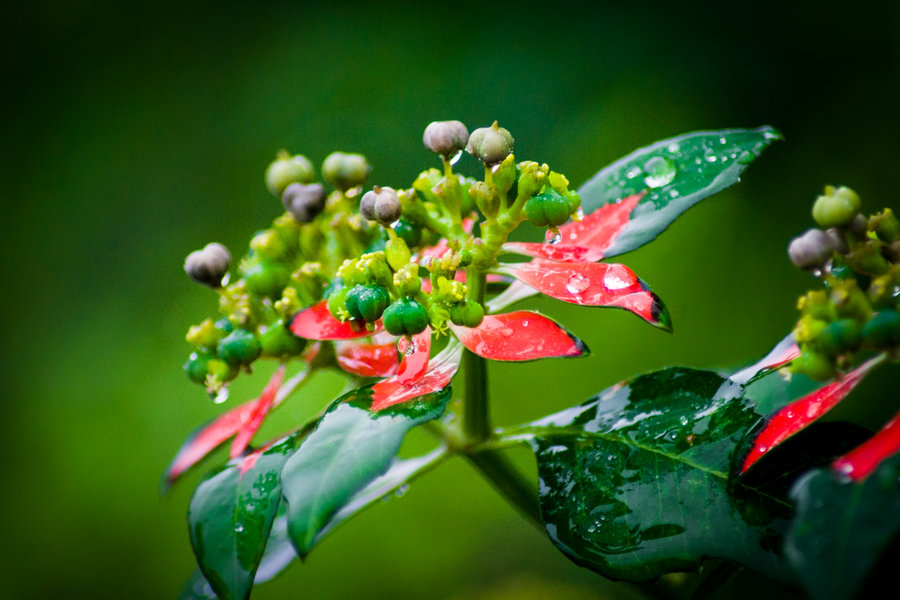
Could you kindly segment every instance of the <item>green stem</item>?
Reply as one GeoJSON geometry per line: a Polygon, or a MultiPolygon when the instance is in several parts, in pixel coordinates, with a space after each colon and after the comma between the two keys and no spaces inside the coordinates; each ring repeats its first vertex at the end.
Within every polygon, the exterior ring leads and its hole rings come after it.
{"type": "Polygon", "coordinates": [[[467,460],[482,473],[502,496],[517,508],[537,526],[543,530],[544,526],[541,518],[535,485],[523,476],[508,459],[504,454],[495,450],[490,450],[464,454],[467,460]]]}
{"type": "MultiPolygon", "coordinates": [[[[478,442],[488,439],[491,434],[491,430],[489,418],[489,405],[487,378],[487,367],[485,359],[471,352],[466,350],[463,357],[463,364],[465,372],[465,390],[462,427],[465,438],[470,442],[478,442]]],[[[483,305],[485,293],[485,274],[482,270],[470,268],[467,272],[467,278],[468,298],[483,305]]]]}

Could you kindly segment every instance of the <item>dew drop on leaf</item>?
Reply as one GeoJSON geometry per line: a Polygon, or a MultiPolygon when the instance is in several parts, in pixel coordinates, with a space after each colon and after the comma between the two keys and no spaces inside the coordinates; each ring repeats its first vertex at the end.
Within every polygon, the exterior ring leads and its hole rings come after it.
{"type": "Polygon", "coordinates": [[[575,273],[570,276],[566,284],[566,289],[569,293],[577,295],[582,293],[590,287],[590,281],[581,274],[575,273]]]}
{"type": "Polygon", "coordinates": [[[409,485],[408,484],[404,484],[402,485],[396,489],[395,494],[397,497],[401,497],[405,495],[409,489],[409,485]]]}
{"type": "Polygon", "coordinates": [[[647,161],[644,166],[644,181],[647,186],[651,188],[657,188],[671,183],[675,177],[677,170],[673,161],[661,156],[654,156],[647,161]]]}

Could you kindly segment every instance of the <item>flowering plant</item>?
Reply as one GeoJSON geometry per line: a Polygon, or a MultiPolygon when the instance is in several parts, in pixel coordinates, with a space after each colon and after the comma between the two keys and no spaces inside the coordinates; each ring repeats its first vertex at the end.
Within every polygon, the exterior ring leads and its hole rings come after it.
{"type": "MultiPolygon", "coordinates": [[[[230,461],[201,481],[190,503],[188,530],[200,569],[182,593],[185,598],[248,598],[255,583],[271,578],[349,517],[453,456],[463,456],[526,516],[545,526],[554,544],[572,559],[611,578],[644,581],[725,558],[725,570],[741,564],[826,598],[812,573],[833,558],[807,548],[802,517],[815,520],[816,506],[804,508],[801,485],[861,486],[877,469],[896,469],[896,424],[835,464],[851,480],[815,482],[812,468],[848,449],[846,443],[819,444],[819,459],[799,462],[811,476],[797,480],[798,465],[770,458],[797,444],[813,421],[844,397],[871,367],[896,354],[900,325],[896,311],[900,225],[886,212],[860,223],[858,196],[845,188],[829,189],[813,210],[818,224],[834,229],[806,234],[790,245],[792,261],[823,276],[831,294],[812,292],[800,302],[804,313],[795,331],[760,362],[731,374],[672,367],[613,387],[584,404],[533,423],[498,429],[489,420],[486,360],[518,361],[585,356],[588,346],[556,321],[534,311],[508,310],[511,305],[535,293],[582,306],[621,308],[668,332],[672,321],[661,299],[624,264],[601,262],[651,242],[690,206],[730,185],[779,134],[770,128],[692,133],[645,147],[607,167],[575,191],[564,175],[542,163],[514,158],[512,134],[497,123],[471,132],[459,121],[432,122],[424,131],[423,144],[439,157],[442,168],[423,171],[407,189],[368,184],[369,163],[362,155],[336,152],[324,159],[321,184],[308,158],[283,152],[266,170],[266,185],[286,211],[254,236],[232,279],[230,251],[214,242],[186,257],[186,274],[218,293],[220,316],[191,327],[186,338],[194,348],[184,370],[219,403],[227,399],[229,382],[264,358],[279,364],[259,397],[232,408],[190,436],[165,473],[166,487],[230,439],[230,461]],[[343,372],[351,391],[322,403],[318,416],[276,439],[250,445],[268,414],[302,389],[312,373],[325,369],[343,372]],[[528,481],[505,457],[504,448],[528,444],[537,458],[540,486],[528,481]],[[398,457],[405,434],[420,425],[435,435],[435,449],[417,458],[398,457]],[[453,168],[465,152],[483,165],[483,178],[464,177],[453,168]],[[547,231],[543,242],[514,241],[511,236],[524,222],[547,231]]],[[[858,557],[860,574],[846,590],[853,591],[879,553],[858,557]]],[[[898,502],[896,492],[873,503],[898,502]]],[[[721,567],[703,581],[718,581],[721,567]]]]}

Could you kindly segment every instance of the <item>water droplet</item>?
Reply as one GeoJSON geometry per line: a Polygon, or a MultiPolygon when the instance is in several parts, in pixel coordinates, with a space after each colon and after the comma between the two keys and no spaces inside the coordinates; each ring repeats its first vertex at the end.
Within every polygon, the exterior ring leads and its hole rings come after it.
{"type": "Polygon", "coordinates": [[[900,297],[900,286],[895,286],[892,291],[892,297],[897,298],[899,295],[900,297]]]}
{"type": "Polygon", "coordinates": [[[579,206],[576,210],[575,215],[575,219],[576,221],[580,221],[584,219],[584,213],[583,208],[579,206]]]}
{"type": "Polygon", "coordinates": [[[769,448],[767,446],[763,445],[760,445],[757,450],[759,454],[763,454],[767,452],[769,448]]]}
{"type": "Polygon", "coordinates": [[[707,150],[704,154],[704,158],[706,162],[713,163],[717,161],[718,160],[718,156],[711,150],[707,150]]]}
{"type": "Polygon", "coordinates": [[[566,284],[566,289],[569,293],[577,295],[582,293],[590,287],[590,281],[581,274],[575,273],[570,276],[566,284]]]}
{"type": "Polygon", "coordinates": [[[636,177],[642,173],[641,167],[635,166],[631,166],[625,173],[626,179],[632,179],[636,177]]]}
{"type": "Polygon", "coordinates": [[[562,236],[558,229],[556,230],[548,230],[545,238],[547,242],[552,245],[556,245],[562,241],[562,236]]]}
{"type": "Polygon", "coordinates": [[[455,165],[460,159],[464,151],[460,150],[459,150],[449,161],[451,165],[455,165]]]}
{"type": "Polygon", "coordinates": [[[500,334],[504,337],[508,338],[513,336],[515,331],[511,328],[507,327],[500,329],[500,334]]]}
{"type": "Polygon", "coordinates": [[[670,442],[674,442],[677,441],[678,437],[678,433],[676,431],[672,430],[665,433],[665,439],[670,442]]]}
{"type": "Polygon", "coordinates": [[[244,530],[244,528],[242,524],[238,523],[239,524],[235,525],[234,530],[236,533],[242,533],[244,530]]]}
{"type": "Polygon", "coordinates": [[[723,145],[725,144],[727,140],[726,139],[724,136],[720,136],[719,141],[719,143],[723,145]]]}
{"type": "Polygon", "coordinates": [[[404,356],[410,356],[414,354],[417,349],[416,342],[414,338],[408,338],[408,341],[403,350],[404,356]]]}
{"type": "Polygon", "coordinates": [[[645,184],[651,188],[657,188],[669,184],[675,177],[677,170],[673,161],[660,156],[656,156],[651,158],[645,163],[644,168],[645,175],[644,180],[645,184]]]}
{"type": "Polygon", "coordinates": [[[401,497],[405,495],[409,489],[409,485],[408,484],[404,484],[402,485],[396,489],[395,494],[397,497],[401,497]]]}
{"type": "Polygon", "coordinates": [[[603,285],[609,290],[617,290],[627,288],[635,283],[633,274],[629,273],[626,268],[620,265],[611,265],[604,276],[603,285]]]}
{"type": "Polygon", "coordinates": [[[672,143],[667,146],[667,150],[672,153],[677,153],[680,149],[680,145],[676,143],[672,143]]]}
{"type": "Polygon", "coordinates": [[[767,140],[780,139],[780,135],[770,130],[768,130],[763,132],[763,138],[767,140]]]}
{"type": "Polygon", "coordinates": [[[229,394],[229,387],[223,387],[212,396],[212,399],[215,404],[221,404],[227,401],[229,394]]]}
{"type": "Polygon", "coordinates": [[[681,194],[677,191],[679,190],[671,189],[669,193],[670,197],[672,198],[676,198],[681,194]]]}
{"type": "Polygon", "coordinates": [[[795,414],[794,412],[789,410],[789,411],[786,412],[784,416],[788,419],[792,419],[791,420],[795,418],[795,414]]]}
{"type": "Polygon", "coordinates": [[[687,425],[689,421],[687,417],[683,415],[680,417],[679,418],[679,422],[682,426],[686,426],[687,425]]]}

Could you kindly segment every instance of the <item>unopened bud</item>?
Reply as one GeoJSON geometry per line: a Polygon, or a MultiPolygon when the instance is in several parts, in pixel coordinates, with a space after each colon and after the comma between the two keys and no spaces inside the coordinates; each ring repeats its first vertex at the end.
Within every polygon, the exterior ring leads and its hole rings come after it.
{"type": "Polygon", "coordinates": [[[429,124],[424,131],[423,142],[427,149],[449,159],[465,148],[469,138],[469,133],[464,124],[456,120],[449,121],[435,121],[429,124]]]}
{"type": "Polygon", "coordinates": [[[266,187],[273,195],[280,197],[288,186],[293,183],[310,183],[315,177],[314,167],[307,157],[300,155],[290,156],[285,150],[279,154],[278,158],[269,165],[265,174],[266,187]]]}
{"type": "Polygon", "coordinates": [[[788,247],[788,254],[793,264],[800,268],[807,269],[819,267],[830,257],[834,250],[833,241],[826,233],[818,229],[810,229],[799,236],[792,239],[788,247]]]}
{"type": "Polygon", "coordinates": [[[852,189],[845,187],[834,188],[833,186],[826,186],[824,195],[819,196],[815,202],[812,211],[813,218],[822,227],[844,226],[850,224],[860,211],[861,203],[859,196],[852,189]]]}
{"type": "Polygon", "coordinates": [[[192,280],[198,283],[212,287],[220,287],[223,278],[229,269],[231,257],[230,253],[224,245],[217,243],[209,243],[204,248],[190,253],[185,259],[184,270],[192,280]]]}
{"type": "Polygon", "coordinates": [[[502,162],[513,150],[514,140],[509,131],[499,126],[495,120],[492,126],[476,129],[469,138],[466,151],[488,165],[492,165],[502,162]]]}
{"type": "Polygon", "coordinates": [[[318,183],[306,185],[299,183],[293,183],[286,188],[282,197],[282,202],[286,211],[298,222],[307,223],[313,220],[325,207],[325,194],[324,187],[318,183]]]}
{"type": "Polygon", "coordinates": [[[340,190],[345,191],[363,184],[367,178],[369,166],[364,155],[339,152],[334,152],[325,159],[322,168],[322,173],[325,178],[340,190]]]}
{"type": "Polygon", "coordinates": [[[400,218],[402,211],[401,204],[397,193],[393,188],[376,186],[374,189],[364,194],[360,201],[360,212],[365,219],[376,221],[383,225],[388,225],[400,218]]]}

